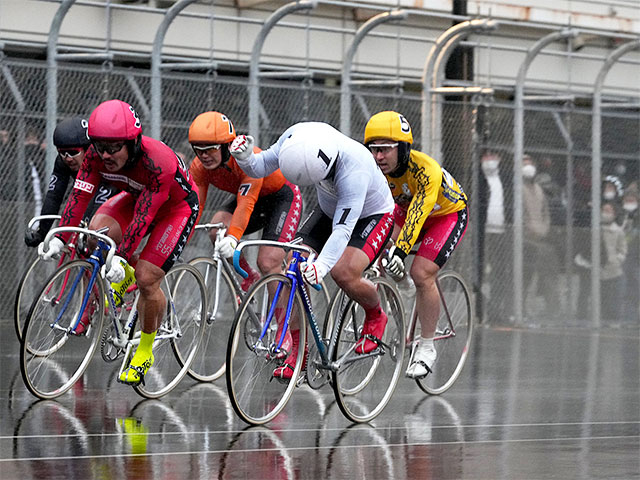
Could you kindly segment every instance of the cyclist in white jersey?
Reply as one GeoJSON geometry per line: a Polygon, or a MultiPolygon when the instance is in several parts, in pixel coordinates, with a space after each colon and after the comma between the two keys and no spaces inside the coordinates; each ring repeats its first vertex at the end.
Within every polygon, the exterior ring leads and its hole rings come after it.
{"type": "MultiPolygon", "coordinates": [[[[393,225],[394,201],[385,178],[366,147],[327,124],[319,122],[302,122],[288,128],[271,147],[259,153],[253,153],[253,137],[244,135],[238,136],[230,146],[230,151],[243,171],[253,177],[265,177],[279,168],[287,180],[300,186],[315,185],[318,197],[318,207],[312,211],[298,232],[306,244],[320,252],[314,261],[301,264],[302,276],[308,284],[318,284],[329,271],[338,286],[363,307],[366,316],[363,335],[356,348],[356,353],[369,353],[377,348],[386,326],[387,316],[380,306],[380,299],[373,284],[361,276],[364,270],[376,260],[390,237],[393,225]]],[[[293,345],[284,365],[274,370],[274,377],[290,378],[294,368],[298,349],[299,324],[292,322],[291,329],[293,345]]]]}

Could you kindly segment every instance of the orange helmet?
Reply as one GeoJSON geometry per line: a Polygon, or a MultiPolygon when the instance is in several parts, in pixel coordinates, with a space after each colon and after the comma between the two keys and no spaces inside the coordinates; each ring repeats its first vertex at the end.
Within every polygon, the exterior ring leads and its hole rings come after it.
{"type": "Polygon", "coordinates": [[[209,111],[200,114],[194,119],[189,129],[188,139],[190,143],[226,144],[230,143],[236,138],[236,134],[234,126],[227,116],[221,113],[213,111],[209,111]]]}

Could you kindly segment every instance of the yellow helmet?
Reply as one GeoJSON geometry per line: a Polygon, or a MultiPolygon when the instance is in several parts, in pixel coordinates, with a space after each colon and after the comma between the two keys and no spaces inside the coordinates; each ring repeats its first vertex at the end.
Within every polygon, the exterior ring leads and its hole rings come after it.
{"type": "Polygon", "coordinates": [[[190,143],[229,144],[236,138],[236,133],[233,125],[227,116],[221,113],[213,111],[209,111],[200,114],[194,119],[189,129],[188,139],[190,143]]]}
{"type": "Polygon", "coordinates": [[[365,129],[364,143],[367,144],[372,141],[378,139],[389,139],[398,142],[405,142],[412,145],[413,139],[410,124],[403,115],[393,111],[383,111],[372,116],[367,123],[365,129]]]}

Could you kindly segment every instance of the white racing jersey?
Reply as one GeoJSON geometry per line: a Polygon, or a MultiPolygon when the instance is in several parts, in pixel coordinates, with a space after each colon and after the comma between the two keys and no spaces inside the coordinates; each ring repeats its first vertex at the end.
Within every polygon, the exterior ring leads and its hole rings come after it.
{"type": "Polygon", "coordinates": [[[302,122],[294,125],[287,129],[271,147],[259,153],[254,153],[245,161],[237,160],[238,165],[250,176],[258,178],[265,177],[279,168],[278,154],[284,141],[299,129],[312,129],[315,135],[336,144],[339,152],[338,158],[329,177],[316,185],[319,206],[326,215],[333,219],[333,231],[316,260],[329,271],[337,262],[342,255],[350,239],[354,228],[358,220],[372,215],[390,213],[394,208],[394,201],[385,177],[377,165],[370,151],[362,144],[346,136],[328,124],[319,122],[302,122]]]}

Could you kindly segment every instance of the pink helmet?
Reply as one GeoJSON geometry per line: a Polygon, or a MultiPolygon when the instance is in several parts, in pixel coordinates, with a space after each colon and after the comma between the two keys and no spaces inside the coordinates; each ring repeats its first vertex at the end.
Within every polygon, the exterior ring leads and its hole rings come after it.
{"type": "Polygon", "coordinates": [[[135,140],[142,132],[141,123],[139,118],[132,106],[125,102],[116,99],[102,102],[92,113],[89,119],[88,134],[91,140],[135,140]]]}

